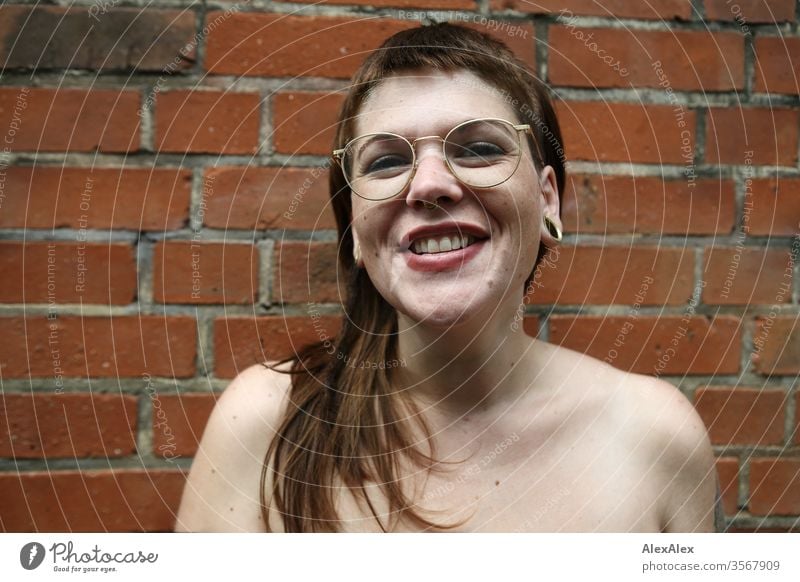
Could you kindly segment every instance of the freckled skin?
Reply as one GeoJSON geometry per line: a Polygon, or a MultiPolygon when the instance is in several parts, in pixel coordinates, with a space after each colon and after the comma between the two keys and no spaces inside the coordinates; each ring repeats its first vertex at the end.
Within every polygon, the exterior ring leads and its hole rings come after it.
{"type": "MultiPolygon", "coordinates": [[[[441,141],[423,140],[417,144],[418,167],[410,185],[403,193],[387,201],[369,201],[353,195],[353,215],[360,218],[353,227],[353,233],[361,248],[368,274],[378,290],[393,307],[413,320],[442,326],[460,322],[462,317],[485,318],[500,301],[516,307],[518,290],[533,265],[541,236],[541,218],[546,203],[537,193],[538,176],[527,144],[523,144],[523,157],[516,171],[507,182],[490,189],[471,189],[458,181],[449,171],[441,155],[441,141]],[[462,221],[479,225],[491,233],[491,248],[455,273],[420,273],[409,268],[398,251],[398,244],[404,234],[413,228],[444,220],[462,221]],[[423,208],[423,201],[437,201],[441,208],[433,211],[423,208]]],[[[413,74],[391,78],[383,82],[366,101],[355,123],[355,136],[384,130],[412,138],[428,135],[443,136],[459,122],[483,117],[500,118],[519,124],[516,113],[486,85],[469,72],[413,74]]]]}
{"type": "MultiPolygon", "coordinates": [[[[653,378],[625,373],[593,358],[526,336],[520,326],[511,326],[541,244],[556,245],[541,223],[545,212],[561,227],[555,172],[548,166],[537,172],[526,144],[518,171],[504,184],[488,190],[471,190],[456,180],[442,161],[440,145],[433,140],[419,143],[417,173],[406,191],[390,201],[374,202],[353,196],[353,235],[375,289],[398,311],[398,357],[407,364],[393,371],[392,381],[416,400],[434,436],[436,457],[447,471],[427,474],[400,459],[401,485],[421,510],[436,511],[426,516],[443,525],[466,519],[455,531],[488,532],[611,532],[712,531],[715,482],[714,458],[701,420],[688,400],[672,385],[653,378]],[[397,243],[411,228],[447,219],[479,224],[491,233],[485,247],[458,271],[423,273],[409,269],[397,243]],[[437,210],[424,209],[423,201],[439,203],[437,210]]],[[[289,377],[254,366],[238,376],[221,397],[207,425],[186,486],[176,525],[177,531],[264,531],[259,495],[263,457],[288,408],[289,377]]],[[[497,117],[521,124],[498,94],[472,74],[418,71],[384,80],[365,103],[356,122],[356,134],[388,130],[408,137],[443,135],[457,123],[480,117],[497,117]]],[[[380,531],[369,511],[347,488],[336,485],[335,501],[343,532],[380,531]]],[[[391,531],[420,531],[413,522],[382,514],[391,531]]],[[[363,484],[380,515],[388,508],[375,484],[363,484]]],[[[268,519],[273,530],[282,531],[280,517],[272,507],[268,519]]],[[[424,435],[413,432],[418,446],[425,451],[424,435]]]]}

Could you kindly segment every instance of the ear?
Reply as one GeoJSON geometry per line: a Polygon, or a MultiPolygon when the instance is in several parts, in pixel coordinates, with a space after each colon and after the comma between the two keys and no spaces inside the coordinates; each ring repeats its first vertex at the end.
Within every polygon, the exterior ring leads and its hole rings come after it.
{"type": "MultiPolygon", "coordinates": [[[[558,226],[559,230],[563,231],[563,226],[560,217],[560,207],[559,194],[556,175],[554,169],[548,165],[540,172],[539,176],[540,182],[539,187],[542,198],[542,219],[547,216],[558,226]]],[[[542,240],[547,246],[552,246],[558,244],[555,239],[543,225],[542,228],[542,240]]]]}

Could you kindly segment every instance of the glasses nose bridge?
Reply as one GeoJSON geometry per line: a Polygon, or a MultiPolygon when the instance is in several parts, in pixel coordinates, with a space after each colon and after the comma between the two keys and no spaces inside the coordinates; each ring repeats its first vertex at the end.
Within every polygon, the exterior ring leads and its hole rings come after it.
{"type": "Polygon", "coordinates": [[[416,138],[410,142],[414,155],[414,171],[418,167],[420,160],[417,154],[417,142],[425,140],[437,140],[442,142],[442,151],[443,161],[445,161],[445,165],[449,166],[445,152],[444,147],[446,139],[438,135],[431,135],[427,136],[423,136],[416,138]]]}

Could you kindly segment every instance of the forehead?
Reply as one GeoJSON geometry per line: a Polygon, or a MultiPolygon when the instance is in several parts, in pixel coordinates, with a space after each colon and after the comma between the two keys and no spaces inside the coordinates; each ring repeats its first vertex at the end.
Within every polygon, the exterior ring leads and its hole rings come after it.
{"type": "Polygon", "coordinates": [[[464,120],[486,117],[500,118],[517,123],[517,118],[511,96],[488,83],[473,73],[466,71],[429,71],[421,70],[393,76],[382,81],[367,97],[361,107],[355,121],[354,135],[383,131],[388,131],[410,137],[438,134],[447,131],[464,120]]]}

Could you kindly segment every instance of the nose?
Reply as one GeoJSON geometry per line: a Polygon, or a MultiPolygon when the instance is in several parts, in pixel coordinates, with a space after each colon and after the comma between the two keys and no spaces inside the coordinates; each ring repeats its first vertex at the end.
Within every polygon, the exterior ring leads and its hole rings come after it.
{"type": "Polygon", "coordinates": [[[412,207],[421,207],[435,203],[441,205],[448,201],[453,202],[460,201],[463,197],[462,185],[452,173],[447,165],[442,153],[441,147],[435,147],[418,148],[416,167],[406,195],[406,203],[412,207]]]}

